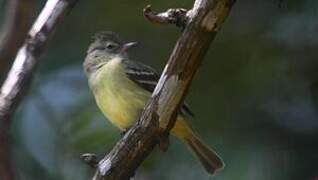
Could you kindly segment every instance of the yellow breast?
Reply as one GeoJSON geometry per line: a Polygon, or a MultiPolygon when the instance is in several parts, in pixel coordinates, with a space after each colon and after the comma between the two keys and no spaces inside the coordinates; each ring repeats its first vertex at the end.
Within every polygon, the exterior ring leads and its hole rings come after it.
{"type": "Polygon", "coordinates": [[[123,130],[129,128],[135,120],[137,120],[151,94],[147,91],[141,88],[134,82],[129,79],[125,73],[124,68],[122,65],[122,59],[117,58],[110,61],[92,75],[89,79],[89,83],[95,97],[96,102],[98,106],[106,117],[116,126],[123,130]]]}

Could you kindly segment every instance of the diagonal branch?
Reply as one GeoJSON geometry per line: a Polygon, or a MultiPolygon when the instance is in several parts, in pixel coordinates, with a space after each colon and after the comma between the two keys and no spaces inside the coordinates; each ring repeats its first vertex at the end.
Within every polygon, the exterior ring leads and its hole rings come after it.
{"type": "MultiPolygon", "coordinates": [[[[12,63],[17,52],[20,47],[24,41],[28,30],[32,22],[30,22],[34,7],[34,0],[25,1],[21,0],[11,0],[7,2],[4,15],[5,15],[4,21],[1,28],[0,39],[0,84],[2,83],[9,68],[12,63]]],[[[0,123],[0,177],[5,180],[13,179],[15,173],[12,165],[10,161],[10,150],[9,137],[7,131],[8,127],[8,123],[0,123]]]]}
{"type": "Polygon", "coordinates": [[[174,123],[177,110],[184,98],[192,79],[217,32],[228,15],[235,0],[196,0],[192,10],[187,13],[187,22],[183,33],[177,42],[175,47],[163,72],[150,101],[146,107],[140,119],[125,135],[115,146],[110,153],[103,158],[99,163],[94,178],[96,180],[104,179],[111,180],[125,180],[130,178],[134,173],[137,168],[149,154],[158,142],[158,137],[162,135],[162,131],[159,129],[164,129],[165,132],[169,131],[174,123]]]}
{"type": "Polygon", "coordinates": [[[12,176],[6,176],[7,170],[14,171],[10,160],[9,138],[8,131],[10,127],[12,117],[23,96],[27,91],[32,79],[32,75],[38,62],[39,57],[43,54],[46,45],[50,37],[51,37],[56,26],[72,8],[78,0],[48,0],[45,6],[29,32],[27,40],[19,50],[11,69],[6,79],[1,88],[0,95],[0,143],[8,145],[5,148],[1,145],[0,152],[0,177],[6,180],[11,180],[15,178],[12,176]]]}
{"type": "Polygon", "coordinates": [[[5,16],[4,21],[2,25],[0,36],[0,83],[2,83],[9,68],[12,63],[17,52],[19,48],[20,48],[24,41],[31,24],[31,17],[34,11],[34,0],[30,0],[26,1],[22,0],[11,0],[7,2],[5,10],[5,16]]]}

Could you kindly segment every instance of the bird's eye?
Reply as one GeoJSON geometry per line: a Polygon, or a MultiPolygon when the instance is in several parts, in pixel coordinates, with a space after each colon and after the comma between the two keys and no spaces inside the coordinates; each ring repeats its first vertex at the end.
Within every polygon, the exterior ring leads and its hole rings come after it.
{"type": "Polygon", "coordinates": [[[107,44],[106,47],[107,49],[111,50],[115,48],[117,46],[114,44],[107,44]]]}

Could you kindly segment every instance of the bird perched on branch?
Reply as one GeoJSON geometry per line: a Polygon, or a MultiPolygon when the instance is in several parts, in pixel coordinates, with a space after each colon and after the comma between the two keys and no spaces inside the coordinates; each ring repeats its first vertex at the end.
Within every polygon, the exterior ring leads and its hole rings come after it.
{"type": "MultiPolygon", "coordinates": [[[[86,58],[83,64],[84,70],[88,78],[89,85],[94,95],[97,105],[109,121],[120,129],[124,131],[131,127],[134,122],[138,119],[151,95],[159,79],[158,74],[150,67],[135,61],[129,59],[127,51],[137,43],[123,43],[116,34],[111,32],[102,32],[94,35],[94,40],[90,45],[88,49],[86,58]]],[[[224,165],[222,159],[211,149],[200,140],[195,134],[187,122],[187,115],[192,115],[188,107],[184,104],[181,108],[175,124],[171,130],[172,134],[187,144],[193,151],[209,174],[214,174],[217,170],[222,169],[224,165]]]]}

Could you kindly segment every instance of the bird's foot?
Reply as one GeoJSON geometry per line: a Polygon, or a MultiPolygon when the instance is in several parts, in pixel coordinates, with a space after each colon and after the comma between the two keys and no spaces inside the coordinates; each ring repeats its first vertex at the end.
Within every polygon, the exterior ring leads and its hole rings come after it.
{"type": "Polygon", "coordinates": [[[121,137],[125,137],[123,136],[127,133],[128,129],[126,129],[122,131],[121,130],[120,135],[121,137]]]}

